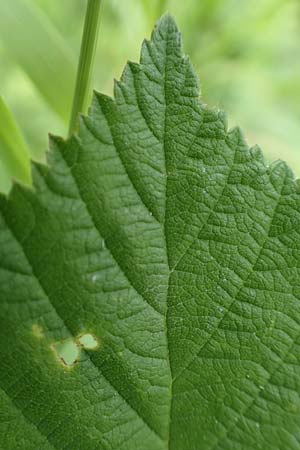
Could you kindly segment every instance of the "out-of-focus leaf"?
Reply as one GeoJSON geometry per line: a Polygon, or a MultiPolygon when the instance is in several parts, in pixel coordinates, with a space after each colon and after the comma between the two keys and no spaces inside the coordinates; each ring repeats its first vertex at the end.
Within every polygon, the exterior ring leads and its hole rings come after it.
{"type": "Polygon", "coordinates": [[[1,160],[0,161],[0,192],[8,193],[9,190],[11,185],[10,178],[8,174],[8,172],[4,166],[1,160]]]}
{"type": "Polygon", "coordinates": [[[70,49],[55,27],[47,17],[38,7],[36,4],[27,0],[16,0],[12,1],[0,0],[0,38],[3,41],[5,49],[9,52],[11,56],[23,69],[47,101],[53,110],[64,120],[68,122],[70,112],[76,69],[75,59],[70,49]]]}
{"type": "Polygon", "coordinates": [[[29,183],[31,178],[30,176],[29,153],[26,144],[19,128],[12,114],[0,96],[0,160],[1,164],[0,175],[0,191],[7,191],[10,184],[9,179],[13,177],[25,183],[29,183]]]}

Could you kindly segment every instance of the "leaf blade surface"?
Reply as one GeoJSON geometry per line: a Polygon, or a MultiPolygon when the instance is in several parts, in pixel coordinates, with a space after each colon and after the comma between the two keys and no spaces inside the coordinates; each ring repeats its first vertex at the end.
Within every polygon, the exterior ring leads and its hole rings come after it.
{"type": "MultiPolygon", "coordinates": [[[[24,420],[42,448],[144,450],[210,450],[299,448],[299,321],[299,232],[300,204],[299,185],[283,162],[267,167],[258,148],[248,149],[239,129],[227,130],[225,114],[205,107],[198,98],[198,81],[190,62],[183,54],[180,35],[173,20],[165,15],[154,30],[150,41],[143,44],[140,64],[128,63],[120,81],[115,84],[115,100],[97,93],[88,118],[82,118],[79,136],[65,141],[52,137],[47,167],[33,164],[34,191],[15,185],[9,197],[0,199],[0,243],[1,359],[0,388],[7,405],[2,422],[7,450],[16,448],[5,427],[18,410],[17,429],[21,433],[24,420]],[[69,340],[78,345],[79,359],[68,367],[57,352],[58,344],[69,340]],[[85,349],[79,344],[82,334],[91,334],[98,344],[94,349],[85,349]]],[[[20,443],[18,448],[25,450],[27,443],[20,443]]]]}

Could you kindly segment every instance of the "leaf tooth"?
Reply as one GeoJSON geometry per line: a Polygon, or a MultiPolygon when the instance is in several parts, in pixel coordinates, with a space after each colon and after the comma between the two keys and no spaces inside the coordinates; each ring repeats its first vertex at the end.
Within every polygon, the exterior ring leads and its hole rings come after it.
{"type": "Polygon", "coordinates": [[[118,105],[118,100],[125,100],[128,105],[132,102],[132,90],[134,90],[134,81],[133,79],[135,75],[140,73],[141,71],[140,65],[131,61],[128,61],[121,76],[120,80],[114,80],[114,97],[118,105]]]}
{"type": "Polygon", "coordinates": [[[286,163],[285,161],[280,160],[276,160],[271,164],[269,168],[269,172],[270,180],[273,186],[277,191],[281,191],[283,194],[282,181],[284,178],[284,190],[285,194],[291,193],[297,188],[295,182],[294,173],[286,163]]]}
{"type": "Polygon", "coordinates": [[[298,178],[296,179],[295,180],[295,188],[298,195],[300,192],[300,179],[298,178]]]}
{"type": "Polygon", "coordinates": [[[154,43],[153,41],[145,39],[143,42],[141,51],[140,56],[140,64],[143,68],[144,72],[154,77],[162,78],[164,74],[164,62],[162,57],[161,59],[161,48],[154,43]]]}
{"type": "Polygon", "coordinates": [[[293,179],[294,177],[293,171],[290,168],[284,160],[279,159],[277,160],[272,162],[269,168],[270,172],[271,173],[277,176],[283,177],[284,176],[288,176],[288,177],[293,179]]]}
{"type": "Polygon", "coordinates": [[[135,62],[128,60],[126,63],[126,64],[121,75],[120,80],[122,83],[126,84],[130,81],[132,77],[132,73],[139,73],[141,69],[139,64],[135,62]]]}
{"type": "MultiPolygon", "coordinates": [[[[99,105],[103,113],[109,113],[113,111],[111,110],[114,110],[116,106],[113,98],[105,94],[100,93],[95,91],[93,99],[93,104],[94,102],[94,101],[99,105]]],[[[94,113],[94,107],[91,112],[94,113]]]]}
{"type": "Polygon", "coordinates": [[[246,140],[245,139],[244,134],[242,130],[239,126],[235,126],[228,131],[228,136],[232,143],[232,144],[240,146],[247,146],[246,140]]]}
{"type": "Polygon", "coordinates": [[[228,132],[228,116],[226,112],[222,110],[218,110],[218,117],[223,126],[223,129],[225,133],[228,132]]]}
{"type": "Polygon", "coordinates": [[[263,154],[261,149],[256,143],[254,146],[249,149],[250,154],[253,159],[263,163],[263,164],[265,163],[263,154]]]}

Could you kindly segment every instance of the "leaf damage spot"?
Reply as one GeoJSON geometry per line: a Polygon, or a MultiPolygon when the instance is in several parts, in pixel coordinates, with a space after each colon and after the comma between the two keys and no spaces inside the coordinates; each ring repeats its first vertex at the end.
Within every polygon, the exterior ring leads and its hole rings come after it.
{"type": "Polygon", "coordinates": [[[292,403],[290,403],[286,406],[288,407],[286,408],[288,412],[293,413],[297,413],[299,412],[299,408],[296,404],[292,403]]]}
{"type": "Polygon", "coordinates": [[[34,324],[33,324],[31,329],[32,331],[32,333],[36,338],[41,339],[45,336],[44,335],[42,327],[36,323],[34,324]]]}
{"type": "Polygon", "coordinates": [[[78,343],[84,348],[89,350],[93,350],[97,348],[98,348],[99,345],[97,340],[93,334],[88,333],[81,335],[78,339],[78,343]]]}
{"type": "Polygon", "coordinates": [[[65,368],[70,368],[74,367],[80,358],[80,354],[82,349],[89,350],[96,350],[99,346],[99,342],[93,334],[89,333],[80,334],[77,338],[69,338],[59,342],[52,344],[51,346],[57,358],[65,368]]]}
{"type": "Polygon", "coordinates": [[[71,338],[58,343],[52,344],[52,348],[60,361],[63,365],[69,368],[73,367],[75,365],[79,358],[80,352],[80,350],[76,342],[74,342],[71,338]]]}

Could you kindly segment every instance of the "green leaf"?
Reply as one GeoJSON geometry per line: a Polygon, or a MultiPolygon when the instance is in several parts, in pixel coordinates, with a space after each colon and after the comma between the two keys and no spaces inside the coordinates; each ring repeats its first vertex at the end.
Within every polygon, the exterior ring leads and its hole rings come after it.
{"type": "Polygon", "coordinates": [[[208,108],[199,101],[197,79],[189,61],[182,53],[180,35],[172,19],[165,15],[154,30],[151,41],[143,43],[140,65],[128,62],[120,82],[115,83],[115,100],[96,93],[89,117],[82,117],[80,134],[67,140],[52,138],[48,167],[33,164],[34,191],[15,184],[9,197],[0,200],[0,361],[0,446],[6,450],[66,449],[75,450],[275,450],[280,449],[299,450],[300,434],[300,272],[300,189],[286,165],[280,162],[268,168],[258,148],[248,149],[239,129],[227,131],[225,114],[208,108]]]}
{"type": "Polygon", "coordinates": [[[30,174],[29,151],[23,137],[18,125],[13,115],[1,97],[0,98],[0,161],[3,168],[3,176],[1,173],[0,180],[1,178],[0,187],[1,191],[10,189],[10,177],[15,177],[20,181],[26,183],[30,183],[31,179],[30,174]]]}

